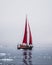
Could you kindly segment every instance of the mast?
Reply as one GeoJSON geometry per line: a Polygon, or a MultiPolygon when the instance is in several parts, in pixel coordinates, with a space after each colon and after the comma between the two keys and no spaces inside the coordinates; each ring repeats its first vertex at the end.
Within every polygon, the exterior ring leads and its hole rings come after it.
{"type": "Polygon", "coordinates": [[[25,29],[23,41],[22,43],[28,44],[27,43],[27,19],[26,17],[25,29]]]}
{"type": "Polygon", "coordinates": [[[32,45],[32,36],[29,24],[28,22],[29,30],[29,45],[32,45]]]}

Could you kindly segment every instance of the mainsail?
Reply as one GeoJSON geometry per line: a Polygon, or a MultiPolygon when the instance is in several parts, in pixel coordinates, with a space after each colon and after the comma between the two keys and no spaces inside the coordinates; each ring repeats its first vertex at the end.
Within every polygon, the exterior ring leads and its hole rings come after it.
{"type": "Polygon", "coordinates": [[[22,43],[28,44],[27,43],[27,19],[26,17],[25,29],[23,41],[22,43]]]}
{"type": "Polygon", "coordinates": [[[28,36],[27,35],[27,27],[28,25],[29,35],[29,45],[32,45],[32,37],[30,27],[28,21],[27,23],[27,19],[26,17],[25,29],[23,41],[22,43],[28,44],[27,43],[28,39],[27,41],[28,37],[27,39],[28,36]]]}
{"type": "Polygon", "coordinates": [[[32,37],[30,27],[28,23],[29,31],[29,45],[32,45],[32,37]]]}

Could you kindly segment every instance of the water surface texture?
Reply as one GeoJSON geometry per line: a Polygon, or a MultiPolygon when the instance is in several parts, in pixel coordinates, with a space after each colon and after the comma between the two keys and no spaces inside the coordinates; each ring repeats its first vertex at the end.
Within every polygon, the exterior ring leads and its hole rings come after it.
{"type": "Polygon", "coordinates": [[[32,50],[18,50],[17,48],[13,49],[15,48],[4,47],[6,48],[0,48],[0,65],[52,65],[52,53],[50,49],[48,48],[43,48],[45,49],[39,48],[34,47],[32,50]]]}

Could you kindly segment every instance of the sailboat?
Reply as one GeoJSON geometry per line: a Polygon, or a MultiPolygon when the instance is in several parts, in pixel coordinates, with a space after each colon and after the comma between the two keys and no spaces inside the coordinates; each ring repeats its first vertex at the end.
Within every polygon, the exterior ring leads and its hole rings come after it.
{"type": "Polygon", "coordinates": [[[31,30],[30,29],[29,23],[27,22],[27,17],[26,16],[25,31],[24,31],[24,37],[23,38],[22,44],[17,45],[17,49],[32,49],[33,48],[33,45],[32,45],[32,34],[31,34],[31,30]],[[28,39],[28,34],[29,34],[29,39],[28,39]],[[29,33],[28,33],[29,30],[29,33]],[[28,41],[29,40],[29,41],[28,41]]]}

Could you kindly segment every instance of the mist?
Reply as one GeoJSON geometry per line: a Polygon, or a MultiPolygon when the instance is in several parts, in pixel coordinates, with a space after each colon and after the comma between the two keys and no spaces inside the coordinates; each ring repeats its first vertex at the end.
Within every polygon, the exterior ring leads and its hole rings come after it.
{"type": "Polygon", "coordinates": [[[33,42],[34,46],[39,44],[37,43],[40,43],[40,46],[47,46],[45,47],[50,46],[52,47],[52,0],[0,0],[0,45],[15,46],[19,43],[21,43],[23,38],[24,30],[26,16],[27,14],[27,19],[30,25],[31,30],[33,38],[33,42]]]}

